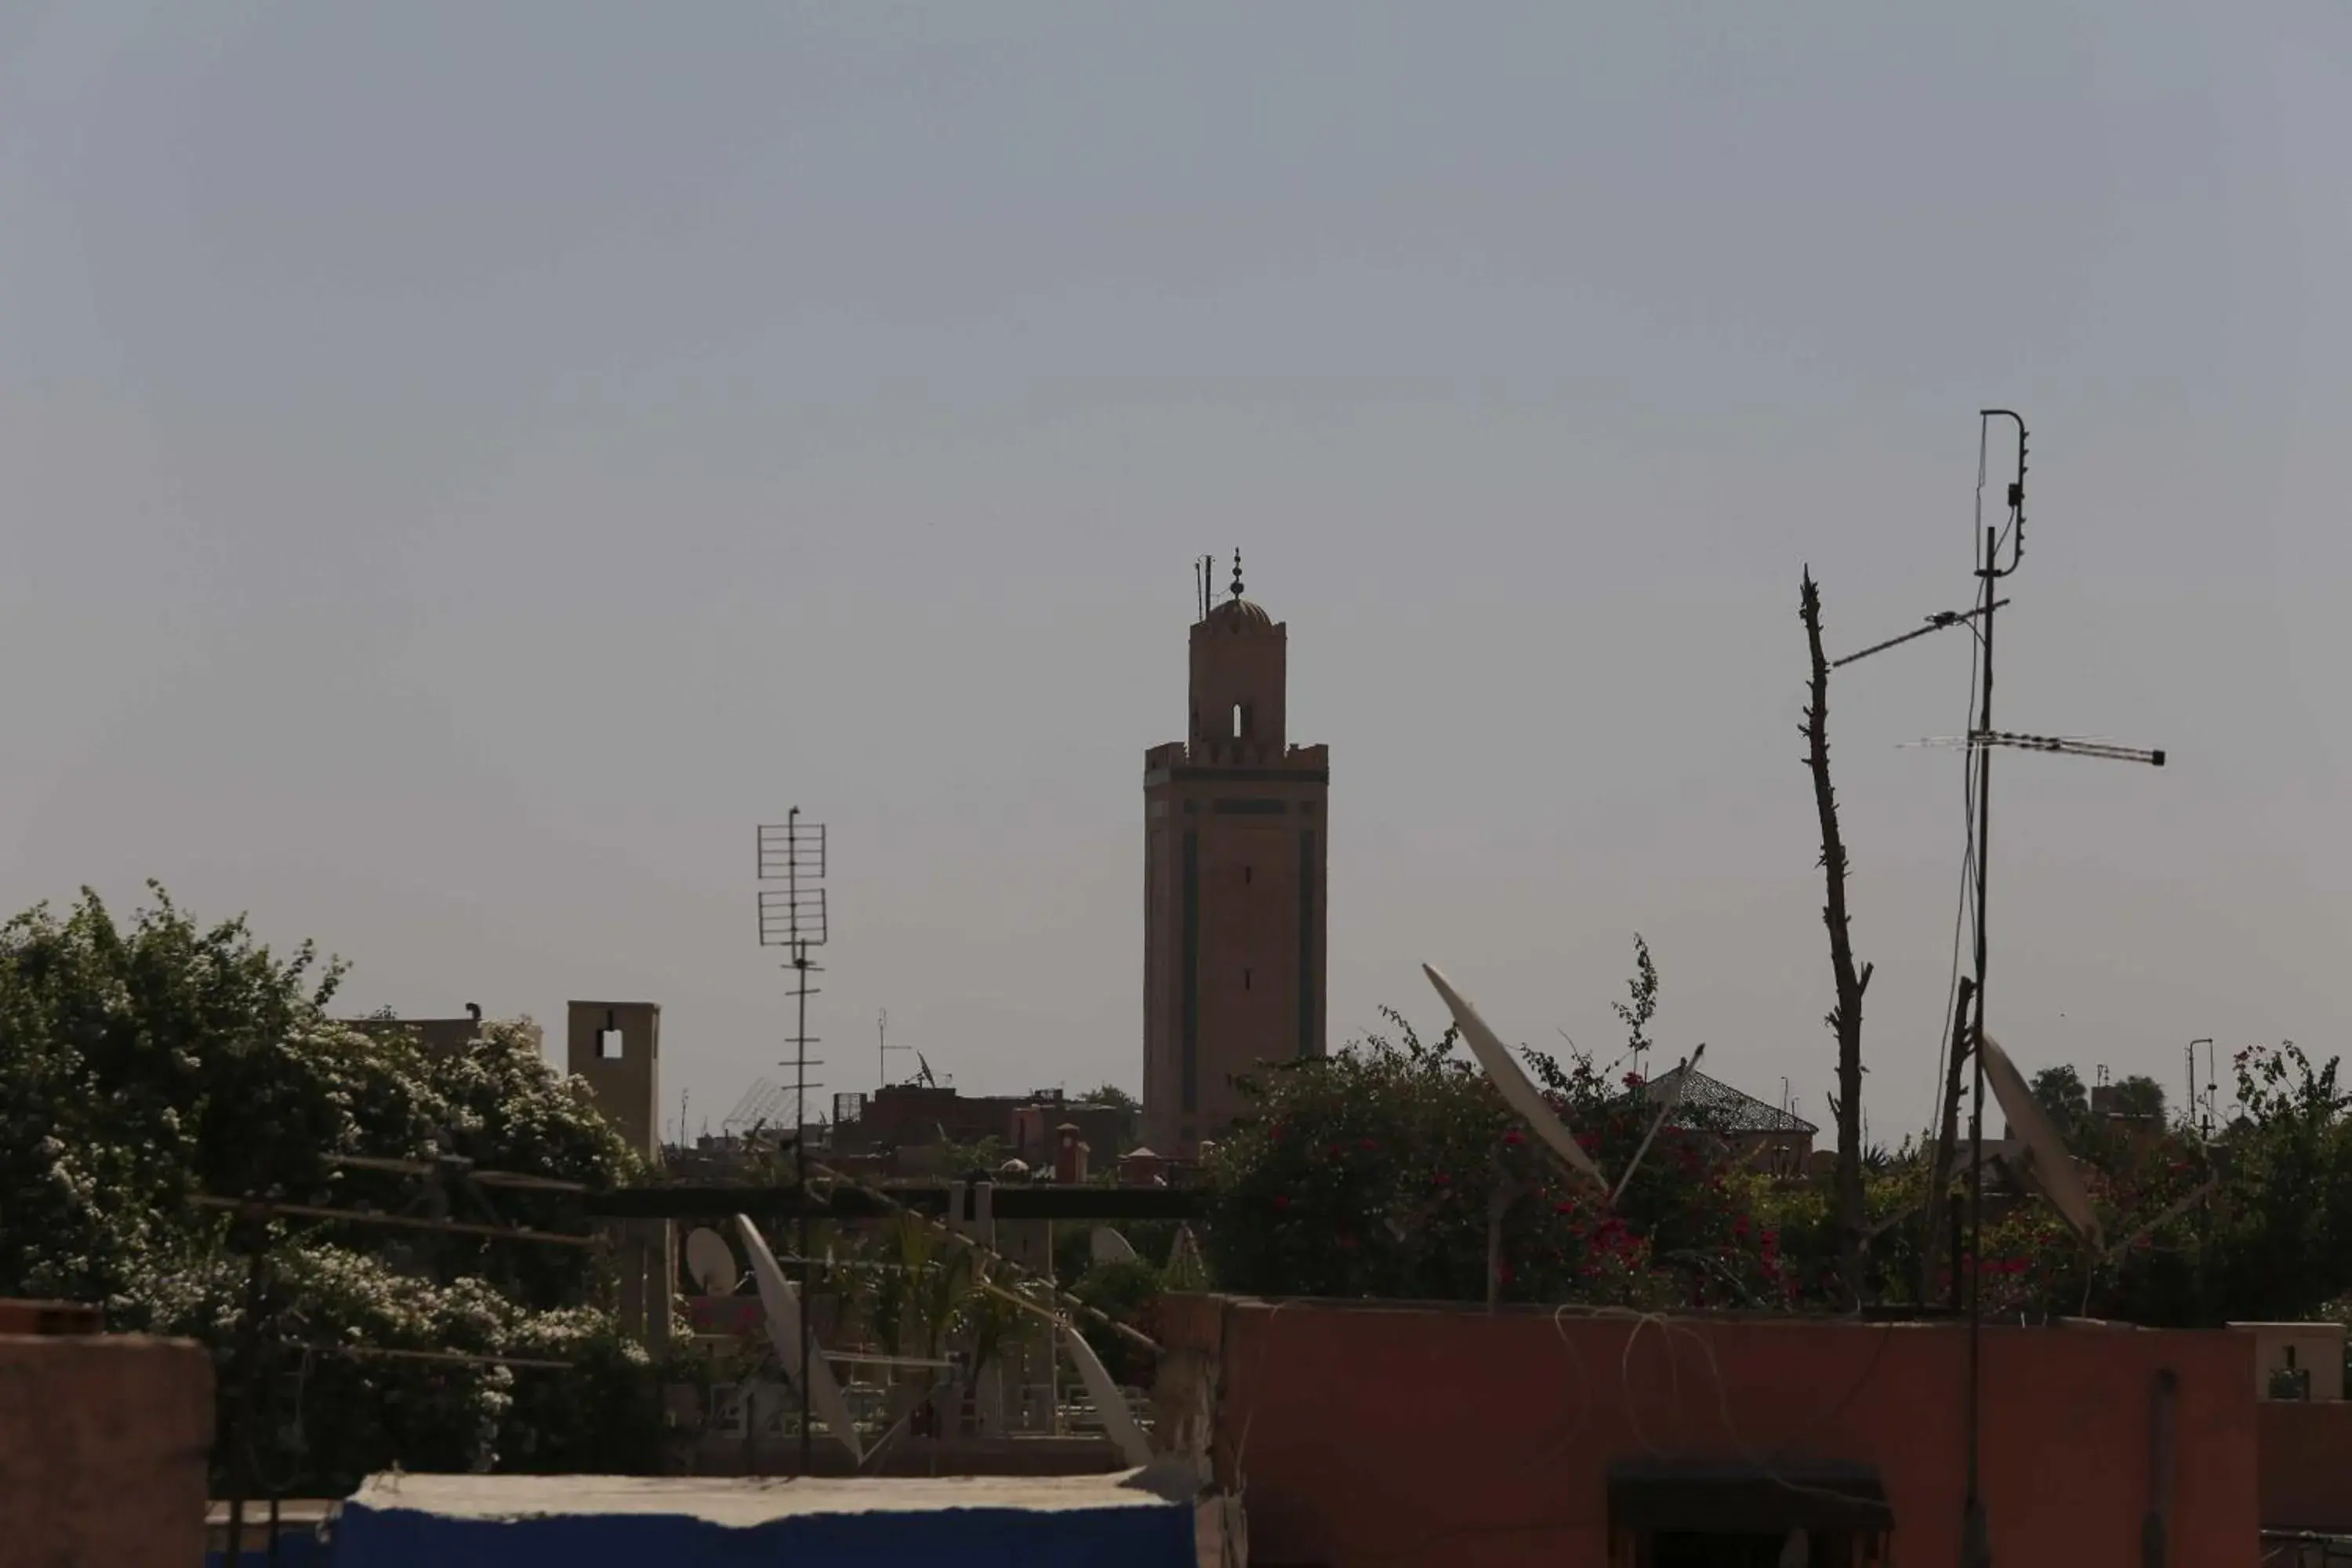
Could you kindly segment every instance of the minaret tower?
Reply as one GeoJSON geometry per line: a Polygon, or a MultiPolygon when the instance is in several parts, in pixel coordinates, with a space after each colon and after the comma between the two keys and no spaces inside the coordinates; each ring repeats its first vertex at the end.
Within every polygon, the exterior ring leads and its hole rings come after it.
{"type": "Polygon", "coordinates": [[[1190,738],[1151,748],[1145,758],[1144,1142],[1160,1153],[1188,1157],[1247,1107],[1234,1081],[1263,1062],[1324,1054],[1328,748],[1288,744],[1286,722],[1286,627],[1244,596],[1239,552],[1235,552],[1230,597],[1204,613],[1190,630],[1190,738]]]}

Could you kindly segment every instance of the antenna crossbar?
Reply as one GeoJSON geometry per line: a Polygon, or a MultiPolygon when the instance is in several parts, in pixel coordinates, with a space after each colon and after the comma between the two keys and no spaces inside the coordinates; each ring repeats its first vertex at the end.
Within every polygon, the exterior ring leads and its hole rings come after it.
{"type": "Polygon", "coordinates": [[[1966,747],[1973,751],[2001,746],[2052,753],[2137,763],[2159,767],[2167,765],[2167,750],[2126,747],[2095,739],[2027,734],[2009,731],[1978,731],[1965,736],[1931,737],[1911,744],[1924,746],[1966,747]]]}
{"type": "MultiPolygon", "coordinates": [[[[1987,606],[1980,605],[1966,611],[1943,611],[1929,616],[1924,626],[1831,662],[1830,668],[1837,668],[1927,635],[1934,631],[1973,621],[1990,612],[1987,606]]],[[[1995,600],[1989,609],[2003,608],[2011,602],[2006,599],[1995,600]]]]}

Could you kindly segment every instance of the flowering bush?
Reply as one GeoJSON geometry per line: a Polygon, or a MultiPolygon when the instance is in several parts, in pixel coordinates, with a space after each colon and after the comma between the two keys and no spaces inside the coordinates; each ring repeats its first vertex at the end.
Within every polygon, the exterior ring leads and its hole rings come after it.
{"type": "MultiPolygon", "coordinates": [[[[1453,1054],[1454,1032],[1426,1043],[1401,1016],[1387,1014],[1396,1036],[1374,1035],[1330,1058],[1282,1065],[1254,1086],[1255,1113],[1221,1142],[1213,1161],[1209,1260],[1221,1288],[1290,1294],[1482,1300],[1487,1293],[1489,1223],[1500,1215],[1499,1295],[1507,1300],[1663,1306],[1688,1300],[1751,1306],[1786,1302],[1791,1287],[1776,1227],[1753,1213],[1759,1184],[1732,1169],[1703,1126],[1663,1132],[1618,1205],[1562,1168],[1527,1131],[1473,1064],[1453,1054]]],[[[1607,1091],[1589,1059],[1549,1067],[1547,1099],[1607,1172],[1623,1172],[1656,1112],[1643,1094],[1607,1091]]]]}
{"type": "MultiPolygon", "coordinates": [[[[488,1024],[467,1050],[430,1053],[396,1029],[353,1029],[326,1014],[341,970],[305,945],[285,959],[255,942],[241,921],[199,928],[159,890],[126,930],[89,893],[63,919],[40,907],[0,928],[0,1293],[103,1301],[113,1327],[188,1334],[221,1348],[236,1341],[246,1299],[247,1251],[223,1214],[191,1205],[194,1194],[267,1194],[326,1206],[398,1206],[396,1177],[330,1164],[333,1153],[418,1159],[446,1152],[495,1167],[607,1185],[633,1173],[633,1156],[585,1095],[549,1068],[527,1024],[488,1024]]],[[[259,1461],[289,1487],[344,1490],[369,1469],[646,1463],[659,1430],[650,1371],[598,1310],[595,1255],[585,1249],[309,1222],[272,1226],[264,1309],[275,1357],[259,1461]],[[385,1350],[571,1361],[562,1373],[385,1356],[385,1350]]],[[[541,1193],[501,1194],[502,1218],[535,1228],[579,1230],[576,1201],[541,1193]]]]}
{"type": "MultiPolygon", "coordinates": [[[[1732,1167],[1701,1117],[1662,1133],[1614,1207],[1551,1159],[1445,1035],[1430,1043],[1391,1013],[1392,1035],[1376,1035],[1330,1058],[1273,1068],[1255,1088],[1255,1113],[1223,1142],[1213,1163],[1209,1258],[1220,1287],[1264,1293],[1475,1300],[1487,1294],[1489,1221],[1500,1214],[1499,1294],[1504,1300],[1687,1306],[1857,1306],[1839,1275],[1832,1206],[1821,1184],[1779,1183],[1732,1167]]],[[[1980,1258],[1956,1265],[1977,1275],[1985,1310],[1997,1316],[2094,1314],[2167,1326],[2352,1314],[2352,1097],[2338,1087],[2336,1063],[2316,1066],[2292,1045],[2239,1054],[2239,1116],[2211,1141],[2182,1123],[2083,1118],[2073,1143],[2108,1246],[2095,1258],[2048,1204],[1997,1169],[1990,1173],[1980,1258]]],[[[1868,1300],[1942,1306],[1953,1298],[1950,1252],[1934,1281],[1916,1278],[1926,1226],[1949,1224],[1948,1194],[1931,1202],[1924,1150],[1865,1157],[1868,1300]]],[[[1581,1056],[1566,1062],[1528,1055],[1550,1106],[1609,1173],[1622,1173],[1655,1114],[1638,1079],[1610,1080],[1581,1056]]]]}

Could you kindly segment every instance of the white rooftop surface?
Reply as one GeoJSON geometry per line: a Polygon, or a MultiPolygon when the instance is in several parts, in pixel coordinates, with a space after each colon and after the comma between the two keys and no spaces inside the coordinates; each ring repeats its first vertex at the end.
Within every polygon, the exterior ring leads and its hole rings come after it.
{"type": "Polygon", "coordinates": [[[1046,1478],[1003,1477],[810,1479],[383,1474],[366,1479],[349,1501],[374,1510],[421,1511],[446,1518],[492,1521],[621,1514],[684,1517],[728,1527],[751,1527],[790,1517],[841,1513],[920,1512],[985,1509],[1043,1511],[1167,1507],[1193,1500],[1189,1483],[1171,1494],[1162,1473],[1139,1469],[1110,1475],[1046,1478]]]}

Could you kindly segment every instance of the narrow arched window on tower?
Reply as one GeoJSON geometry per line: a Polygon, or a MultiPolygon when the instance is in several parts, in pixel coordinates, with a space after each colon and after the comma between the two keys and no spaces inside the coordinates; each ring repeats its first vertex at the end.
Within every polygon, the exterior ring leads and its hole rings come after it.
{"type": "Polygon", "coordinates": [[[1237,702],[1232,708],[1232,733],[1234,738],[1241,738],[1244,731],[1244,716],[1243,705],[1237,702]]]}

